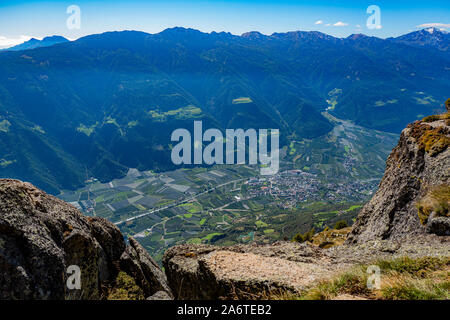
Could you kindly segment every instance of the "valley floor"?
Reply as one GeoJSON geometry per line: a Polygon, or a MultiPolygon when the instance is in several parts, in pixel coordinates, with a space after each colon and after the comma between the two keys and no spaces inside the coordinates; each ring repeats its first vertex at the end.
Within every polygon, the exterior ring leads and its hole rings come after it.
{"type": "Polygon", "coordinates": [[[271,177],[260,176],[258,166],[215,166],[207,168],[185,168],[168,172],[139,171],[131,168],[125,177],[102,184],[94,178],[88,179],[86,187],[73,191],[62,191],[59,197],[73,205],[87,215],[104,217],[117,225],[125,235],[135,237],[160,262],[164,251],[171,246],[184,243],[211,243],[223,245],[254,242],[267,243],[292,237],[299,232],[305,232],[313,228],[317,231],[345,219],[350,225],[362,206],[375,191],[384,169],[384,160],[397,139],[395,135],[363,128],[324,113],[334,124],[334,130],[325,135],[314,139],[294,140],[280,151],[282,157],[280,172],[271,177]]]}

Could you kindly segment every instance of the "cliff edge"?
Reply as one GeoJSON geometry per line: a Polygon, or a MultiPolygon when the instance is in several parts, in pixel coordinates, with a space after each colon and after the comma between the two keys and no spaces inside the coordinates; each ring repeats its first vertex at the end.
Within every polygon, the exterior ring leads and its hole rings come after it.
{"type": "Polygon", "coordinates": [[[143,299],[159,292],[164,292],[163,296],[171,299],[172,295],[166,281],[166,277],[144,248],[138,242],[131,238],[127,246],[119,229],[105,219],[85,216],[72,206],[36,188],[31,184],[9,179],[0,179],[0,299],[143,299]],[[77,286],[77,276],[80,281],[77,286]]]}
{"type": "Polygon", "coordinates": [[[347,240],[347,243],[361,243],[373,240],[387,239],[401,241],[407,238],[412,238],[429,233],[434,233],[441,236],[450,235],[450,219],[448,210],[450,198],[450,151],[448,147],[450,143],[450,129],[447,116],[432,116],[409,125],[402,132],[398,144],[394,149],[387,160],[385,173],[380,183],[378,190],[371,200],[362,209],[347,240]]]}

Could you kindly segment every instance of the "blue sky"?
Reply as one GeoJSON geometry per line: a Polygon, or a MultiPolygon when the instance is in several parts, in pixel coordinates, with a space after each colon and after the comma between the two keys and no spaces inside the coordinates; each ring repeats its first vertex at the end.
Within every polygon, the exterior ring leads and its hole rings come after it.
{"type": "Polygon", "coordinates": [[[174,1],[112,0],[108,1],[88,0],[59,1],[53,0],[43,1],[0,0],[0,48],[20,43],[31,37],[41,38],[48,35],[61,35],[73,39],[90,34],[114,30],[138,30],[153,33],[159,32],[169,27],[179,26],[195,28],[205,32],[218,31],[226,31],[235,34],[241,34],[248,31],[259,31],[265,34],[298,30],[315,30],[340,37],[345,37],[354,33],[361,33],[377,36],[382,38],[404,34],[423,27],[423,25],[434,25],[450,30],[450,0],[411,1],[401,0],[391,1],[361,1],[341,0],[307,1],[285,0],[271,1],[249,0],[212,0],[174,1]],[[378,5],[381,13],[381,27],[374,29],[367,29],[366,24],[368,16],[366,9],[371,5],[378,5]],[[81,11],[81,20],[80,29],[68,29],[66,23],[69,16],[65,10],[71,5],[77,5],[81,11]]]}

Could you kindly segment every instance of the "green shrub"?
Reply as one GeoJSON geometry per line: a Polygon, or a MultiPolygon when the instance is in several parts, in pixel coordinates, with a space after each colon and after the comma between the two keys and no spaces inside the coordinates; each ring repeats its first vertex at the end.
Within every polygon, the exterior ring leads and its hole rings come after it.
{"type": "Polygon", "coordinates": [[[308,242],[312,242],[312,239],[315,233],[315,229],[313,227],[311,230],[303,234],[299,233],[294,236],[292,240],[292,241],[302,243],[308,241],[308,242]]]}
{"type": "Polygon", "coordinates": [[[136,284],[135,280],[126,273],[122,271],[120,271],[117,276],[115,281],[107,297],[107,300],[141,300],[145,299],[144,293],[142,289],[136,284]]]}
{"type": "Polygon", "coordinates": [[[338,230],[348,227],[348,223],[344,220],[343,220],[336,222],[336,223],[334,227],[334,229],[338,230]]]}
{"type": "Polygon", "coordinates": [[[441,119],[440,115],[432,115],[428,116],[422,119],[423,122],[431,122],[436,121],[441,119]]]}
{"type": "Polygon", "coordinates": [[[444,127],[438,128],[427,128],[420,139],[419,147],[427,152],[430,156],[434,156],[447,149],[450,144],[450,138],[447,137],[447,133],[444,127]]]}

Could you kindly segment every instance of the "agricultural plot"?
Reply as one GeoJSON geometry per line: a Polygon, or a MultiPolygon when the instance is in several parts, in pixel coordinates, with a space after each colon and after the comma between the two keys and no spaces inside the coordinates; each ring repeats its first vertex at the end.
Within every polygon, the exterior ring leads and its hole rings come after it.
{"type": "Polygon", "coordinates": [[[213,215],[208,211],[226,205],[233,202],[233,189],[240,190],[243,182],[226,184],[231,181],[245,179],[256,174],[256,168],[246,167],[229,169],[224,167],[183,169],[170,172],[156,173],[150,171],[140,172],[134,169],[130,169],[127,175],[120,179],[116,179],[108,183],[102,183],[92,178],[87,186],[76,191],[64,191],[60,194],[60,198],[71,203],[87,215],[103,217],[117,224],[125,234],[135,236],[149,248],[160,250],[171,244],[189,239],[202,233],[200,239],[207,241],[216,239],[215,235],[209,237],[216,225],[207,222],[213,215]],[[139,218],[135,217],[145,214],[139,218]]]}

